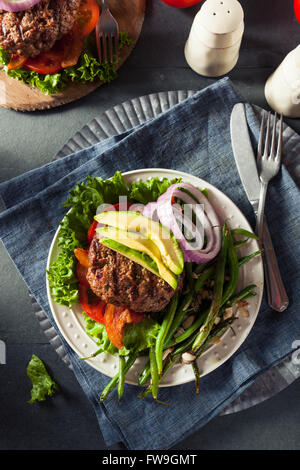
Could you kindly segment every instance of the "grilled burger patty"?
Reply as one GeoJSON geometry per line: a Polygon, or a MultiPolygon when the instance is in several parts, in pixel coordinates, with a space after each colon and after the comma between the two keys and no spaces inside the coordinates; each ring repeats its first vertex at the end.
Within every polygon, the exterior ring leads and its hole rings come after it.
{"type": "Polygon", "coordinates": [[[54,46],[55,42],[72,29],[74,22],[81,0],[43,0],[39,3],[28,10],[12,13],[0,9],[0,47],[13,54],[24,55],[28,57],[34,57],[45,51],[49,50],[54,46]]]}
{"type": "MultiPolygon", "coordinates": [[[[125,306],[137,312],[153,312],[162,310],[170,301],[175,292],[173,288],[162,279],[140,265],[120,254],[106,247],[99,242],[97,238],[93,238],[89,250],[89,262],[90,266],[88,270],[87,277],[89,283],[92,291],[105,302],[113,304],[117,306],[125,306]]],[[[178,290],[182,288],[182,275],[179,280],[178,290]]]]}

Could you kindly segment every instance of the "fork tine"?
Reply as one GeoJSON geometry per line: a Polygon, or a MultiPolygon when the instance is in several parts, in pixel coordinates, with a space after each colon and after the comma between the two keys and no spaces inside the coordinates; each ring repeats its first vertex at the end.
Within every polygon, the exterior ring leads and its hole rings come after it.
{"type": "Polygon", "coordinates": [[[272,159],[276,158],[275,157],[275,141],[276,135],[277,117],[277,112],[275,112],[275,114],[273,118],[273,128],[272,137],[270,153],[269,157],[272,159]]]}
{"type": "Polygon", "coordinates": [[[269,142],[270,128],[270,124],[271,114],[272,113],[268,112],[267,127],[265,141],[264,152],[263,156],[267,157],[268,155],[269,142]]]}
{"type": "Polygon", "coordinates": [[[283,125],[283,116],[281,113],[280,115],[279,132],[278,143],[276,157],[277,158],[281,159],[282,147],[282,143],[283,125]]]}
{"type": "Polygon", "coordinates": [[[261,124],[260,129],[259,139],[257,153],[257,162],[259,165],[262,156],[263,140],[264,131],[265,119],[265,113],[263,113],[262,116],[261,124]]]}

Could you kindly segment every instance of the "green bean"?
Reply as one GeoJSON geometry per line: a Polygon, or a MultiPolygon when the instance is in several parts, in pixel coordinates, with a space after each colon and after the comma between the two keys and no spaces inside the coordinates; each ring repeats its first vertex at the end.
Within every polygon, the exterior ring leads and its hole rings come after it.
{"type": "Polygon", "coordinates": [[[209,312],[209,309],[206,309],[197,319],[195,322],[180,335],[175,338],[173,344],[177,344],[189,338],[192,333],[199,329],[205,320],[209,312]]]}
{"type": "Polygon", "coordinates": [[[251,254],[243,257],[238,260],[238,264],[239,268],[244,264],[248,263],[251,259],[258,255],[262,253],[261,249],[251,254]]]}
{"type": "Polygon", "coordinates": [[[249,238],[246,238],[246,239],[238,241],[235,241],[234,244],[235,249],[241,248],[243,246],[248,242],[249,238]]]}
{"type": "Polygon", "coordinates": [[[125,367],[126,363],[125,358],[124,356],[119,355],[119,369],[118,376],[119,374],[118,381],[118,397],[120,401],[124,392],[125,376],[125,367]]]}
{"type": "MultiPolygon", "coordinates": [[[[192,289],[191,291],[186,294],[183,299],[178,310],[176,310],[173,321],[166,336],[165,340],[165,344],[166,344],[170,341],[173,336],[177,331],[186,315],[186,312],[190,304],[193,299],[194,293],[192,289]]],[[[166,348],[168,347],[167,345],[166,348]]]]}
{"type": "Polygon", "coordinates": [[[228,231],[228,237],[227,244],[228,242],[227,253],[227,257],[229,268],[229,279],[230,279],[225,288],[222,299],[221,306],[225,304],[227,301],[233,294],[238,284],[239,270],[238,260],[235,247],[234,246],[233,239],[230,231],[228,231]]]}
{"type": "MultiPolygon", "coordinates": [[[[199,357],[210,347],[212,340],[218,337],[219,338],[224,335],[225,332],[230,328],[231,324],[234,320],[230,319],[226,321],[226,325],[224,326],[217,326],[219,327],[214,330],[214,333],[211,333],[206,340],[202,345],[197,351],[196,354],[195,352],[197,358],[199,357]]],[[[223,324],[225,323],[224,321],[223,324]]]]}
{"type": "Polygon", "coordinates": [[[156,400],[158,395],[159,379],[156,356],[156,352],[154,347],[151,347],[149,353],[150,362],[151,380],[151,389],[153,398],[156,400]]]}
{"type": "MultiPolygon", "coordinates": [[[[160,377],[159,376],[159,381],[161,381],[165,376],[171,367],[179,361],[181,357],[182,353],[186,352],[191,346],[196,336],[196,334],[195,334],[184,343],[176,348],[170,356],[164,365],[162,373],[160,377]]],[[[145,390],[138,395],[138,398],[144,398],[149,395],[152,391],[152,384],[150,384],[145,390]]]]}
{"type": "MultiPolygon", "coordinates": [[[[174,318],[167,335],[166,336],[163,349],[167,349],[175,342],[170,340],[176,332],[180,326],[183,320],[186,315],[186,311],[189,305],[193,298],[193,292],[191,289],[184,297],[179,308],[175,313],[174,318]]],[[[138,380],[138,386],[144,385],[148,380],[150,376],[150,361],[148,360],[140,374],[138,380]]]]}
{"type": "MultiPolygon", "coordinates": [[[[221,305],[225,304],[233,293],[236,287],[238,280],[238,273],[239,267],[251,260],[252,258],[260,253],[260,250],[254,253],[238,260],[236,254],[233,240],[231,236],[229,238],[229,251],[228,255],[230,271],[230,281],[226,287],[225,291],[223,295],[221,305]]],[[[166,347],[170,347],[184,340],[192,333],[198,328],[201,327],[205,317],[208,313],[207,309],[196,321],[194,324],[181,335],[179,337],[175,338],[173,342],[169,341],[166,347]]],[[[213,274],[216,266],[211,266],[204,271],[203,270],[202,276],[196,281],[195,290],[197,293],[202,288],[206,280],[210,278],[213,274]]],[[[251,288],[253,289],[255,286],[251,288]]]]}
{"type": "Polygon", "coordinates": [[[228,306],[232,306],[233,305],[237,302],[241,300],[245,300],[245,299],[256,295],[253,291],[257,286],[254,284],[252,284],[247,286],[238,293],[231,297],[227,303],[228,306]]]}
{"type": "Polygon", "coordinates": [[[198,264],[197,265],[194,270],[194,273],[197,274],[201,274],[204,270],[204,269],[208,268],[211,263],[212,262],[208,262],[204,263],[198,264]]]}
{"type": "MultiPolygon", "coordinates": [[[[199,316],[195,322],[180,335],[175,338],[171,342],[171,340],[166,344],[166,348],[168,347],[172,347],[176,345],[189,338],[191,334],[200,328],[205,320],[209,312],[209,307],[199,316]]],[[[227,307],[234,305],[237,301],[245,299],[257,295],[252,292],[256,285],[249,285],[237,294],[232,296],[225,302],[222,302],[223,307],[221,311],[225,311],[225,303],[227,307]]]]}
{"type": "MultiPolygon", "coordinates": [[[[169,369],[180,360],[182,354],[190,349],[198,334],[193,327],[196,324],[198,330],[200,322],[194,324],[181,335],[174,339],[183,344],[178,344],[168,358],[168,359],[164,365],[162,374],[160,380],[164,378],[169,369]]],[[[216,326],[203,344],[195,354],[198,358],[209,346],[211,341],[216,337],[221,337],[230,326],[234,319],[230,319],[220,323],[216,326]]],[[[251,284],[243,289],[237,294],[233,295],[227,302],[227,306],[233,305],[237,302],[256,295],[252,292],[257,285],[251,284]]],[[[143,398],[147,396],[151,393],[151,383],[139,396],[139,398],[143,398]]],[[[208,310],[200,316],[208,315],[208,310]]],[[[221,310],[225,311],[225,305],[221,310]]]]}
{"type": "Polygon", "coordinates": [[[186,262],[185,264],[185,268],[188,281],[191,282],[192,280],[192,263],[190,262],[186,262]]]}
{"type": "MultiPolygon", "coordinates": [[[[118,382],[119,378],[119,371],[111,380],[104,389],[101,394],[100,398],[100,402],[103,402],[108,396],[111,392],[116,386],[118,382]]],[[[137,353],[131,353],[133,354],[129,355],[124,368],[124,373],[125,375],[134,363],[137,357],[137,353]]]]}
{"type": "MultiPolygon", "coordinates": [[[[170,303],[169,308],[164,318],[159,332],[156,339],[155,348],[155,352],[156,360],[157,364],[158,374],[161,374],[162,369],[162,365],[163,349],[166,337],[173,321],[176,310],[178,303],[178,291],[173,297],[170,303]]],[[[151,364],[151,359],[150,362],[151,364]]]]}
{"type": "Polygon", "coordinates": [[[238,228],[231,230],[232,235],[238,234],[243,235],[249,238],[252,238],[258,240],[259,238],[259,237],[255,235],[255,234],[244,229],[238,228]]]}
{"type": "Polygon", "coordinates": [[[198,293],[204,285],[207,280],[213,277],[215,270],[215,266],[213,265],[203,271],[201,275],[197,280],[195,284],[195,292],[198,293]]]}
{"type": "Polygon", "coordinates": [[[225,267],[227,255],[228,241],[228,236],[229,232],[227,228],[223,226],[223,234],[222,247],[220,252],[218,256],[215,274],[214,284],[213,297],[209,312],[206,319],[204,323],[200,329],[198,334],[192,346],[192,350],[193,352],[197,351],[204,342],[208,336],[214,324],[215,319],[219,312],[221,306],[223,290],[224,279],[225,273],[225,267]]]}
{"type": "Polygon", "coordinates": [[[149,359],[142,370],[139,376],[138,381],[138,386],[142,386],[143,385],[147,382],[151,374],[150,367],[150,359],[149,359]]]}

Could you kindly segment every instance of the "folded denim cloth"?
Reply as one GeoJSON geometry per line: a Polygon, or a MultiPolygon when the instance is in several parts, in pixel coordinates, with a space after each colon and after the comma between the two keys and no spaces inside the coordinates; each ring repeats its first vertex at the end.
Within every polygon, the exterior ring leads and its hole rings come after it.
{"type": "MultiPolygon", "coordinates": [[[[187,99],[162,115],[118,137],[109,139],[94,146],[13,179],[0,185],[0,204],[4,209],[0,216],[0,237],[24,279],[30,291],[46,314],[62,340],[79,383],[93,405],[102,433],[108,446],[121,441],[129,449],[167,449],[197,430],[215,416],[248,387],[261,374],[292,353],[294,340],[300,339],[300,315],[299,300],[300,280],[298,259],[300,254],[299,239],[299,217],[300,197],[298,188],[284,166],[269,188],[266,212],[280,267],[290,300],[290,307],[283,313],[272,312],[264,299],[255,325],[244,343],[228,361],[213,372],[202,378],[199,396],[195,395],[193,383],[161,389],[160,399],[173,405],[169,407],[159,406],[150,399],[137,400],[139,388],[128,384],[120,405],[113,393],[103,404],[99,404],[99,394],[110,379],[95,370],[79,358],[64,340],[55,323],[48,304],[45,281],[46,262],[50,245],[58,225],[67,210],[61,206],[68,196],[68,191],[88,176],[111,177],[116,170],[126,171],[144,168],[171,168],[201,177],[217,187],[233,200],[253,225],[254,221],[251,207],[247,200],[236,169],[231,146],[229,126],[231,110],[235,103],[244,101],[234,90],[228,79],[224,79],[187,99]]],[[[257,142],[259,131],[259,123],[252,107],[247,103],[247,116],[253,142],[257,142]]]]}

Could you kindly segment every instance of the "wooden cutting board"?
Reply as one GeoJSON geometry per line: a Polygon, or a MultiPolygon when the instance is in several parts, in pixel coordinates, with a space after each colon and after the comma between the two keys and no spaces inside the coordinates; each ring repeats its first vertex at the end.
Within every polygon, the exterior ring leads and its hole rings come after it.
{"type": "MultiPolygon", "coordinates": [[[[87,84],[71,83],[60,93],[48,96],[43,93],[37,88],[31,87],[7,76],[5,72],[0,71],[0,106],[20,111],[29,111],[44,110],[60,106],[77,100],[89,94],[104,83],[97,80],[93,83],[87,84]]],[[[118,22],[120,31],[126,31],[133,42],[132,45],[123,49],[120,54],[121,59],[118,64],[117,69],[121,66],[131,53],[140,35],[145,15],[146,0],[109,0],[109,6],[112,13],[118,22]]]]}

